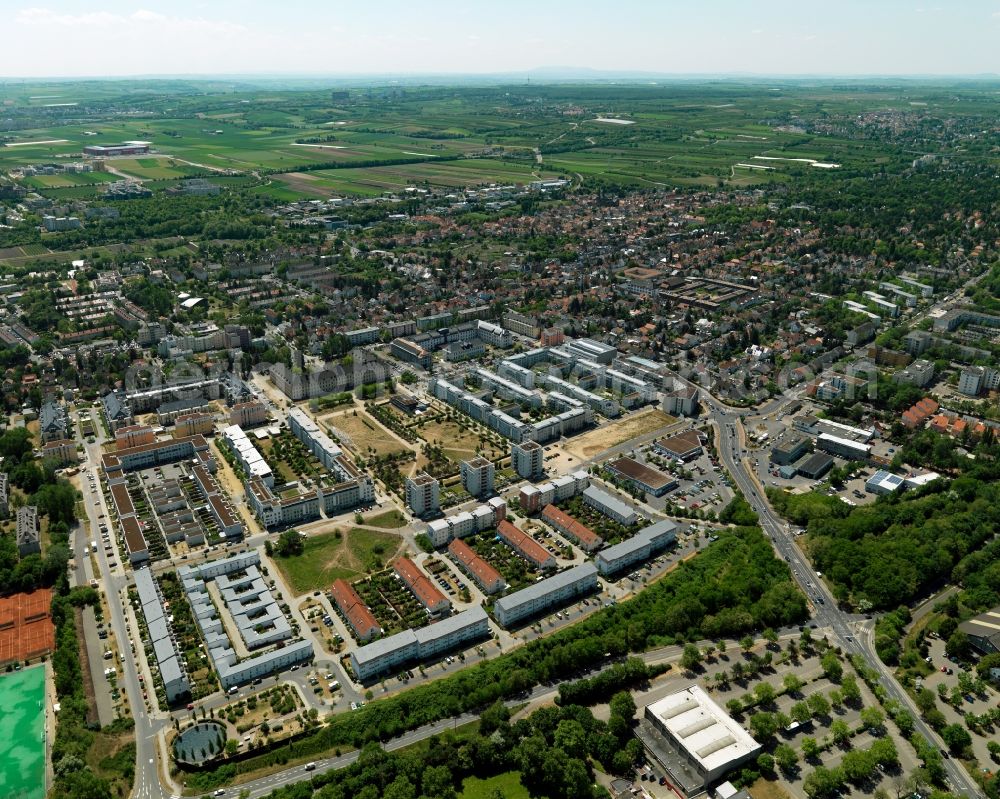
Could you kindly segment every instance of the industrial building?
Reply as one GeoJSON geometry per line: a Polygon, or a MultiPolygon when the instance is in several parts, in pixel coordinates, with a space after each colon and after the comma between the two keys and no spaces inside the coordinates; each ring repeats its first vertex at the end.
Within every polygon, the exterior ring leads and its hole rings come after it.
{"type": "Polygon", "coordinates": [[[825,433],[821,433],[816,440],[817,449],[851,460],[860,461],[869,461],[871,446],[849,439],[843,438],[825,433]]]}
{"type": "Polygon", "coordinates": [[[737,723],[699,686],[694,685],[670,695],[644,708],[640,737],[656,758],[687,795],[693,795],[706,786],[718,780],[731,770],[757,757],[762,747],[737,723]]]}
{"type": "Polygon", "coordinates": [[[644,562],[651,556],[675,543],[677,526],[671,520],[662,520],[644,528],[631,538],[606,548],[598,553],[595,559],[596,566],[602,575],[618,574],[636,564],[644,562]]]}
{"type": "Polygon", "coordinates": [[[564,605],[599,588],[596,565],[589,562],[562,572],[497,600],[494,604],[493,613],[498,623],[508,628],[522,621],[535,616],[550,608],[564,605]]]}
{"type": "Polygon", "coordinates": [[[811,449],[811,440],[804,436],[793,434],[789,434],[786,440],[780,443],[776,443],[771,449],[770,462],[780,465],[786,465],[791,464],[798,460],[811,449]]]}
{"type": "Polygon", "coordinates": [[[389,637],[375,641],[352,652],[350,656],[351,666],[358,680],[365,682],[383,674],[401,669],[404,664],[425,661],[456,649],[465,644],[485,638],[489,635],[488,619],[484,610],[477,606],[417,630],[406,630],[389,637]]]}
{"type": "Polygon", "coordinates": [[[797,470],[799,474],[809,479],[818,480],[824,475],[833,467],[834,463],[833,459],[828,455],[818,452],[813,454],[801,463],[797,465],[797,470]]]}
{"type": "Polygon", "coordinates": [[[613,495],[594,486],[589,486],[583,493],[583,502],[622,525],[629,526],[635,524],[638,518],[637,512],[630,506],[613,495]]]}
{"type": "Polygon", "coordinates": [[[878,495],[885,495],[893,493],[904,488],[904,479],[885,470],[879,470],[866,481],[865,486],[866,492],[878,495]]]}

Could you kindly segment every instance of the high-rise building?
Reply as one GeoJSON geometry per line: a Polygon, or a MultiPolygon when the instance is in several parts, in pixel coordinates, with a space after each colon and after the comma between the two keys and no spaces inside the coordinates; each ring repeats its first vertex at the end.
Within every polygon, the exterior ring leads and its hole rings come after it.
{"type": "Polygon", "coordinates": [[[408,477],[405,482],[405,490],[406,504],[417,517],[431,516],[440,509],[440,485],[438,480],[424,472],[412,477],[408,477]]]}
{"type": "Polygon", "coordinates": [[[514,443],[511,450],[512,466],[514,470],[520,477],[531,480],[540,479],[544,474],[544,447],[532,440],[528,440],[521,443],[514,443]]]}
{"type": "Polygon", "coordinates": [[[479,497],[492,495],[494,488],[495,468],[491,460],[478,456],[470,460],[462,462],[460,467],[462,483],[466,490],[473,496],[479,497]]]}

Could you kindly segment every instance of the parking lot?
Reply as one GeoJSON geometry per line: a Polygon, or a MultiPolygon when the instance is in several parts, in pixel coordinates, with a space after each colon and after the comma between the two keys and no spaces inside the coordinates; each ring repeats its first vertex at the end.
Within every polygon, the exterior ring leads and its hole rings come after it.
{"type": "Polygon", "coordinates": [[[637,461],[672,476],[679,485],[658,498],[646,492],[645,504],[658,511],[669,513],[671,505],[688,510],[713,510],[717,512],[726,506],[735,494],[727,477],[721,470],[717,462],[707,450],[695,458],[683,464],[664,456],[650,446],[628,453],[637,461]]]}

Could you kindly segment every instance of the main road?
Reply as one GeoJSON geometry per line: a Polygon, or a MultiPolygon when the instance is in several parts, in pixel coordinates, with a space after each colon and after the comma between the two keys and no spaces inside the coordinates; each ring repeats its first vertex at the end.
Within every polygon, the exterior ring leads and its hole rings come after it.
{"type": "MultiPolygon", "coordinates": [[[[835,644],[849,654],[861,656],[868,666],[876,671],[888,696],[910,711],[917,731],[943,751],[947,748],[923,720],[913,702],[896,680],[894,674],[878,657],[862,619],[842,611],[819,575],[813,572],[811,565],[796,543],[792,528],[776,514],[749,466],[744,448],[745,441],[744,418],[751,420],[765,416],[781,405],[781,400],[773,400],[755,413],[744,412],[723,404],[703,391],[705,403],[710,411],[718,433],[717,446],[719,457],[730,473],[735,483],[759,517],[760,526],[770,538],[777,552],[788,562],[794,578],[813,606],[813,617],[817,626],[830,629],[835,644]]],[[[956,761],[946,758],[943,762],[952,792],[969,797],[977,797],[981,795],[967,773],[956,761]]]]}

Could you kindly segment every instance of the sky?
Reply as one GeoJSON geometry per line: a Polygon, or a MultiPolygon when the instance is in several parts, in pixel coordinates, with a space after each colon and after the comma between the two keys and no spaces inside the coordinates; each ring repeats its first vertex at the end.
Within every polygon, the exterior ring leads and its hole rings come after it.
{"type": "Polygon", "coordinates": [[[665,74],[888,75],[964,75],[1000,72],[1000,0],[936,0],[938,5],[892,0],[504,0],[257,0],[28,0],[0,0],[0,77],[44,77],[221,74],[325,76],[507,73],[554,67],[665,74]]]}

